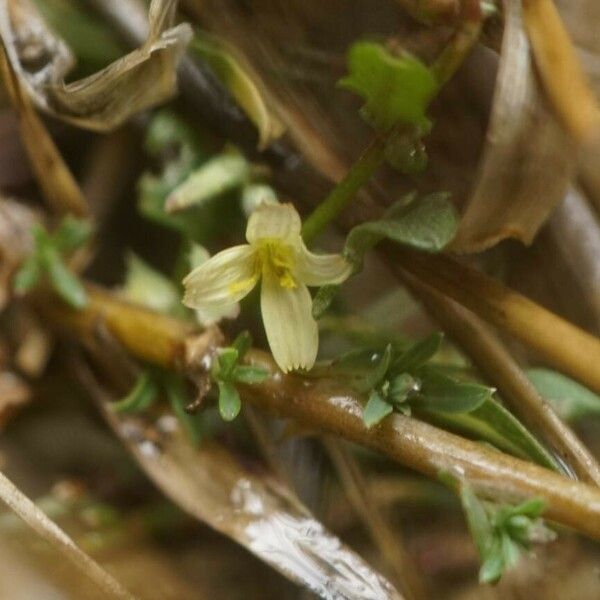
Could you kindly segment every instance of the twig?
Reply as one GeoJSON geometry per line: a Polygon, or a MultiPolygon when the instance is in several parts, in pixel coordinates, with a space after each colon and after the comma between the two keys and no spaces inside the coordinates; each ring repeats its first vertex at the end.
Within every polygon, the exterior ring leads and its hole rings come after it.
{"type": "Polygon", "coordinates": [[[595,391],[600,391],[600,339],[584,331],[555,314],[477,270],[465,266],[450,257],[441,255],[428,255],[386,244],[382,247],[390,269],[401,276],[403,271],[407,271],[421,281],[458,302],[489,322],[506,331],[522,342],[534,349],[552,366],[576,378],[595,391]]]}
{"type": "Polygon", "coordinates": [[[134,600],[134,596],[122,587],[120,583],[116,580],[88,555],[81,550],[66,533],[51,520],[0,471],[0,498],[29,526],[42,538],[55,547],[80,571],[91,580],[110,598],[118,598],[124,600],[134,600]]]}
{"type": "MultiPolygon", "coordinates": [[[[442,471],[458,471],[471,481],[477,492],[499,498],[508,496],[515,500],[541,496],[547,503],[547,517],[600,540],[600,490],[579,482],[573,481],[536,465],[512,457],[408,417],[393,415],[379,426],[369,429],[363,423],[361,399],[343,384],[326,380],[311,383],[300,377],[280,374],[270,356],[254,349],[248,355],[249,360],[269,370],[274,375],[264,383],[245,387],[242,392],[247,401],[273,414],[294,419],[312,429],[319,429],[380,452],[408,467],[434,478],[442,471]]],[[[56,299],[48,298],[37,304],[50,322],[78,339],[87,338],[99,318],[103,318],[109,331],[135,356],[163,366],[179,369],[190,368],[182,362],[187,337],[190,331],[186,323],[154,313],[118,299],[104,291],[89,287],[90,304],[84,310],[75,312],[56,299]]]]}
{"type": "Polygon", "coordinates": [[[560,455],[582,480],[600,486],[600,468],[595,459],[568,426],[562,421],[549,404],[542,398],[504,346],[490,330],[471,312],[425,285],[406,273],[404,282],[416,294],[427,310],[442,327],[468,354],[490,381],[497,385],[503,397],[510,405],[513,410],[531,429],[540,431],[547,445],[555,448],[560,455]]]}

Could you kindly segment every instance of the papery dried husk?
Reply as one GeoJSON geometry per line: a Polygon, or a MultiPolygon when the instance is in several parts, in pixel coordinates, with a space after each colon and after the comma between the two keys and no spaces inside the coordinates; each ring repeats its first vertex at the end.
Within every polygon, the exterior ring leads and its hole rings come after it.
{"type": "Polygon", "coordinates": [[[176,418],[171,415],[153,417],[147,414],[127,415],[116,413],[110,406],[107,394],[100,388],[87,368],[80,363],[80,376],[99,404],[105,418],[133,455],[140,466],[161,490],[184,511],[232,539],[285,576],[322,597],[355,600],[401,600],[401,596],[387,580],[375,571],[312,516],[287,488],[270,477],[246,466],[224,447],[206,438],[199,448],[195,448],[180,429],[176,418]]]}
{"type": "Polygon", "coordinates": [[[83,128],[99,131],[114,129],[134,114],[159,104],[173,96],[176,90],[176,68],[191,38],[191,27],[186,24],[174,25],[177,0],[153,0],[150,7],[148,36],[143,45],[95,74],[77,81],[65,83],[64,79],[73,63],[71,53],[62,41],[46,27],[30,0],[0,0],[0,31],[11,66],[36,106],[51,115],[83,128]]]}
{"type": "Polygon", "coordinates": [[[486,145],[472,193],[463,215],[452,249],[461,252],[471,252],[485,249],[508,237],[515,237],[528,245],[564,194],[574,172],[577,153],[576,145],[561,125],[545,97],[534,72],[529,43],[523,29],[520,1],[508,0],[505,4],[505,28],[495,92],[486,145]]]}

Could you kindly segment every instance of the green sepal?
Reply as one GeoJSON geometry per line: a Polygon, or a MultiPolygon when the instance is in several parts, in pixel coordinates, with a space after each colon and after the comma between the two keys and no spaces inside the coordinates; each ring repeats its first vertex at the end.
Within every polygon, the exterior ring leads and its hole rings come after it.
{"type": "Polygon", "coordinates": [[[220,415],[226,421],[231,421],[235,419],[241,410],[241,400],[238,392],[233,384],[228,381],[218,381],[219,393],[218,403],[220,415]]]}

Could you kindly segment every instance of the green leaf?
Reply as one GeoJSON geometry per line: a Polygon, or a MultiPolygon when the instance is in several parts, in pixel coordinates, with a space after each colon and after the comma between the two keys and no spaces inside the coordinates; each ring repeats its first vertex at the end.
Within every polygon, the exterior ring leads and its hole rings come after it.
{"type": "Polygon", "coordinates": [[[527,429],[507,410],[498,402],[490,398],[485,401],[476,409],[468,413],[454,413],[419,410],[419,403],[413,403],[413,409],[425,420],[436,425],[444,427],[475,439],[484,441],[499,449],[515,456],[533,461],[543,466],[558,472],[562,472],[559,464],[553,457],[527,429]]]}
{"type": "Polygon", "coordinates": [[[51,239],[56,249],[60,252],[70,252],[76,249],[85,243],[90,237],[93,231],[92,225],[89,220],[82,219],[78,219],[70,215],[63,219],[57,230],[52,234],[51,239]]]}
{"type": "Polygon", "coordinates": [[[236,153],[223,153],[211,159],[195,170],[178,186],[173,190],[167,199],[165,207],[168,212],[176,212],[194,206],[200,206],[226,192],[241,186],[247,181],[249,174],[249,165],[244,157],[236,153]]]}
{"type": "Polygon", "coordinates": [[[234,368],[236,367],[239,359],[238,350],[232,347],[220,348],[217,358],[217,369],[214,375],[215,379],[222,381],[226,381],[231,379],[234,368]]]}
{"type": "Polygon", "coordinates": [[[436,78],[427,66],[418,59],[407,53],[400,57],[396,57],[380,44],[372,42],[357,42],[351,48],[348,55],[349,75],[340,81],[341,86],[358,94],[365,100],[364,115],[368,122],[379,130],[386,130],[398,124],[427,127],[428,121],[426,111],[437,90],[436,78]]]}
{"type": "Polygon", "coordinates": [[[201,442],[202,434],[199,423],[195,416],[188,413],[186,409],[188,401],[183,380],[179,377],[166,372],[162,380],[163,384],[172,409],[192,443],[197,446],[201,442]]]}
{"type": "Polygon", "coordinates": [[[361,265],[364,254],[385,238],[397,243],[428,252],[439,252],[452,240],[456,232],[458,224],[458,216],[455,208],[449,200],[449,195],[444,193],[426,195],[406,206],[406,199],[401,201],[401,211],[393,209],[386,214],[386,218],[378,221],[365,222],[353,228],[347,237],[344,252],[349,261],[358,266],[361,265]]]}
{"type": "Polygon", "coordinates": [[[490,399],[494,391],[492,388],[473,383],[465,383],[457,381],[436,371],[423,369],[421,380],[422,384],[418,399],[412,404],[415,408],[419,407],[429,411],[438,411],[452,413],[469,413],[477,409],[485,402],[490,399]]]}
{"type": "Polygon", "coordinates": [[[372,390],[363,412],[363,420],[366,426],[369,428],[379,423],[385,417],[392,413],[393,407],[384,400],[379,392],[375,390],[372,390]]]}
{"type": "Polygon", "coordinates": [[[13,288],[16,293],[21,294],[27,293],[37,285],[40,279],[42,272],[38,256],[34,253],[24,261],[16,274],[13,281],[13,288]]]}
{"type": "Polygon", "coordinates": [[[406,402],[408,398],[420,390],[420,382],[407,373],[402,373],[394,378],[390,383],[390,386],[387,395],[389,401],[396,405],[402,404],[406,402]]]}
{"type": "Polygon", "coordinates": [[[133,388],[127,396],[112,405],[112,408],[119,413],[132,413],[139,412],[148,408],[155,401],[158,394],[158,388],[149,371],[144,371],[138,378],[133,388]]]}
{"type": "Polygon", "coordinates": [[[238,392],[233,384],[227,381],[218,381],[219,391],[219,398],[218,402],[219,406],[219,411],[224,421],[231,421],[235,419],[241,410],[241,400],[238,392]]]}
{"type": "Polygon", "coordinates": [[[462,481],[459,486],[459,497],[461,501],[469,529],[481,557],[485,555],[488,551],[492,542],[493,528],[484,505],[475,494],[469,483],[462,481]]]}
{"type": "Polygon", "coordinates": [[[74,308],[80,309],[86,306],[87,302],[87,295],[83,286],[78,279],[64,264],[58,254],[48,252],[45,263],[49,279],[56,292],[70,305],[74,308]]]}
{"type": "Polygon", "coordinates": [[[417,174],[421,173],[426,169],[428,162],[428,157],[425,146],[420,138],[423,133],[419,131],[416,133],[408,134],[404,131],[393,131],[387,139],[385,149],[385,157],[387,162],[395,169],[405,174],[417,174]]]}
{"type": "Polygon", "coordinates": [[[502,545],[500,539],[495,539],[492,545],[483,558],[483,560],[478,576],[480,584],[495,583],[500,579],[505,569],[505,562],[502,545]]]}
{"type": "Polygon", "coordinates": [[[538,368],[526,370],[527,375],[541,396],[551,404],[561,417],[568,421],[576,421],[585,417],[595,415],[600,415],[600,397],[596,394],[572,379],[552,370],[538,368]]]}
{"type": "Polygon", "coordinates": [[[341,287],[337,285],[326,285],[319,288],[313,299],[312,306],[312,317],[317,320],[324,314],[331,304],[331,303],[341,287]]]}
{"type": "Polygon", "coordinates": [[[370,391],[382,383],[390,365],[392,354],[392,348],[391,344],[388,344],[379,360],[372,369],[368,370],[362,378],[355,385],[357,391],[362,393],[370,391]]]}
{"type": "Polygon", "coordinates": [[[232,379],[237,382],[251,385],[263,382],[269,377],[269,373],[267,370],[254,366],[236,366],[233,370],[232,379]]]}
{"type": "Polygon", "coordinates": [[[238,361],[241,361],[251,347],[253,342],[251,334],[246,330],[240,333],[236,338],[232,344],[231,347],[237,351],[238,355],[238,361]]]}
{"type": "Polygon", "coordinates": [[[234,55],[234,51],[223,41],[216,37],[204,32],[198,32],[192,41],[191,49],[200,55],[210,66],[242,109],[254,124],[259,132],[259,149],[263,149],[283,133],[284,129],[283,125],[269,109],[261,91],[234,55]]]}
{"type": "Polygon", "coordinates": [[[434,356],[438,351],[441,345],[443,338],[443,333],[436,332],[417,342],[405,351],[392,363],[391,370],[396,373],[412,372],[422,366],[434,356]]]}

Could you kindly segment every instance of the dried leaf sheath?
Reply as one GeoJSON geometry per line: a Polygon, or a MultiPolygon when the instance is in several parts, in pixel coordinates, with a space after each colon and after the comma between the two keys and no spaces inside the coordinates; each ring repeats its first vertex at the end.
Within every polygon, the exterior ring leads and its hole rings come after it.
{"type": "Polygon", "coordinates": [[[58,38],[46,29],[31,38],[32,32],[28,30],[29,18],[36,19],[35,10],[27,1],[22,7],[14,0],[1,0],[0,5],[0,34],[4,42],[10,63],[16,74],[37,106],[49,114],[84,128],[101,131],[113,129],[135,114],[165,101],[176,92],[176,68],[191,37],[191,30],[188,24],[173,26],[176,4],[176,0],[153,0],[149,15],[150,27],[148,37],[142,46],[95,74],[80,80],[67,84],[64,80],[70,66],[68,52],[58,38]],[[27,50],[38,43],[44,51],[40,53],[48,62],[36,72],[27,71],[24,57],[27,50]]]}

